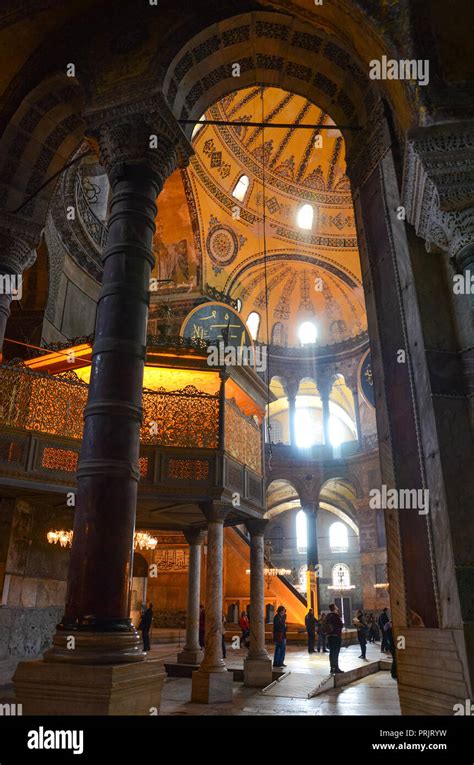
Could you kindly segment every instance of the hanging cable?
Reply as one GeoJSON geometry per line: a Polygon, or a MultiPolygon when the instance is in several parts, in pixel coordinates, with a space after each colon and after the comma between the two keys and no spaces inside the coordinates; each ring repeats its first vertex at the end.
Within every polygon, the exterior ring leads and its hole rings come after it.
{"type": "Polygon", "coordinates": [[[267,394],[267,432],[269,447],[269,468],[271,470],[272,452],[270,413],[270,372],[269,368],[270,362],[270,355],[268,351],[270,344],[269,321],[269,297],[268,284],[267,261],[266,226],[266,186],[265,163],[265,130],[264,107],[264,89],[263,87],[260,94],[261,102],[262,148],[262,201],[263,249],[264,274],[265,296],[265,310],[266,328],[267,350],[266,380],[267,394]]]}

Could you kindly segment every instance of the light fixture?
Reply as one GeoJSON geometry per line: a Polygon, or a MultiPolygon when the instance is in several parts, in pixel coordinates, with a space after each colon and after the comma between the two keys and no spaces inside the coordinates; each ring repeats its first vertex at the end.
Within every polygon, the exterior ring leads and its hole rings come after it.
{"type": "MultiPolygon", "coordinates": [[[[73,538],[73,530],[66,531],[62,530],[56,531],[50,530],[47,534],[47,539],[50,544],[55,544],[59,543],[61,547],[71,546],[73,538]]],[[[136,532],[134,536],[134,550],[139,549],[154,550],[158,543],[158,539],[145,532],[136,532]]]]}
{"type": "Polygon", "coordinates": [[[55,544],[59,543],[62,548],[72,545],[73,530],[67,531],[62,530],[54,531],[52,530],[47,533],[47,539],[50,544],[55,544]]]}
{"type": "Polygon", "coordinates": [[[374,584],[374,588],[379,589],[388,589],[389,587],[389,583],[387,582],[383,583],[378,583],[374,584]]]}
{"type": "MultiPolygon", "coordinates": [[[[271,583],[273,578],[277,576],[288,576],[291,574],[291,570],[282,568],[270,567],[265,567],[263,571],[265,580],[267,584],[268,589],[270,589],[271,583]]],[[[251,574],[251,569],[246,569],[246,574],[251,574]]]]}

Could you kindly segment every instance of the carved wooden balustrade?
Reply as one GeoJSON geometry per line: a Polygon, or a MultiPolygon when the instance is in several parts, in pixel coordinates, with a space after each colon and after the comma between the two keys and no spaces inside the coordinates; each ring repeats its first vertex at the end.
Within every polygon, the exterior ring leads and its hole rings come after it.
{"type": "MultiPolygon", "coordinates": [[[[140,436],[141,446],[139,463],[141,478],[139,492],[152,498],[175,498],[178,494],[190,500],[202,501],[211,495],[215,498],[220,489],[240,493],[252,506],[261,507],[263,500],[262,460],[262,432],[252,417],[247,417],[233,400],[224,403],[224,427],[222,443],[219,442],[220,393],[206,393],[189,384],[181,390],[171,391],[162,388],[143,391],[143,419],[140,436]]],[[[32,482],[37,484],[74,485],[83,429],[83,413],[87,400],[88,386],[72,371],[55,375],[33,372],[20,365],[0,365],[0,483],[32,482]]]]}

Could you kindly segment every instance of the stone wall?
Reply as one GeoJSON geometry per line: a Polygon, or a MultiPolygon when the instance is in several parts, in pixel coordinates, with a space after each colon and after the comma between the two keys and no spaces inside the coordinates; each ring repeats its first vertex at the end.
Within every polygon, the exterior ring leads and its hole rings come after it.
{"type": "Polygon", "coordinates": [[[45,506],[36,506],[21,499],[0,501],[0,525],[2,529],[1,562],[4,577],[0,578],[1,592],[0,621],[0,660],[10,655],[27,656],[38,656],[49,646],[55,627],[63,614],[66,594],[66,582],[69,551],[57,545],[50,545],[47,540],[47,532],[52,529],[72,528],[72,513],[45,506]],[[15,505],[12,511],[11,502],[15,505]]]}

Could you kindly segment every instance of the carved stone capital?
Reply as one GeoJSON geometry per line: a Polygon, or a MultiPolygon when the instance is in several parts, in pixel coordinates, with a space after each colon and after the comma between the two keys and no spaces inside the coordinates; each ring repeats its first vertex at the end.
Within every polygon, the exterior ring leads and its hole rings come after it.
{"type": "Polygon", "coordinates": [[[189,545],[202,545],[204,541],[205,537],[205,531],[202,529],[189,528],[191,529],[186,529],[183,533],[185,538],[189,545]]]}
{"type": "Polygon", "coordinates": [[[134,103],[121,104],[87,114],[86,118],[89,134],[93,140],[101,163],[106,169],[112,183],[119,176],[132,166],[145,166],[152,172],[160,189],[166,180],[177,168],[186,166],[193,152],[192,147],[161,94],[157,94],[134,103]]]}
{"type": "Polygon", "coordinates": [[[245,521],[245,524],[251,536],[251,537],[258,536],[263,536],[265,532],[266,528],[268,524],[268,520],[261,518],[253,518],[245,521]]]}
{"type": "Polygon", "coordinates": [[[33,265],[36,259],[36,250],[41,238],[42,230],[39,226],[12,214],[2,213],[0,217],[0,273],[20,274],[33,265]]]}
{"type": "Polygon", "coordinates": [[[415,129],[409,134],[404,162],[403,199],[408,222],[413,225],[418,235],[425,239],[427,251],[446,251],[460,269],[466,258],[466,249],[471,250],[474,236],[474,120],[461,123],[450,123],[415,129]]]}
{"type": "Polygon", "coordinates": [[[224,504],[219,502],[214,502],[204,502],[199,504],[199,508],[205,517],[208,523],[224,523],[227,516],[232,509],[231,505],[224,504]]]}

